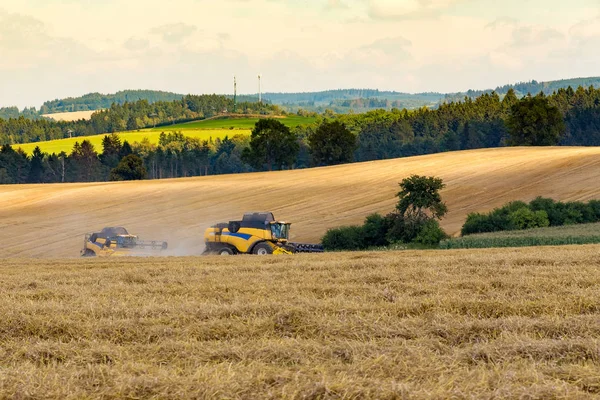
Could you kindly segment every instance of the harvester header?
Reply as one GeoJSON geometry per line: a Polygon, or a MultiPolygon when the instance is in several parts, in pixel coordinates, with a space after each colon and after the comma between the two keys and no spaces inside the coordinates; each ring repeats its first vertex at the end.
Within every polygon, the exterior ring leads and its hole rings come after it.
{"type": "Polygon", "coordinates": [[[85,234],[83,248],[81,252],[82,257],[105,256],[133,256],[156,255],[167,249],[168,245],[166,241],[143,241],[139,240],[138,236],[129,234],[125,228],[121,227],[105,227],[99,232],[85,234]]]}

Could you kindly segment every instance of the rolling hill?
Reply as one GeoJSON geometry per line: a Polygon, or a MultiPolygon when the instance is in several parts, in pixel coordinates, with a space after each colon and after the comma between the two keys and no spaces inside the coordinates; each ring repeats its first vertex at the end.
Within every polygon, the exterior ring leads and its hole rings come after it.
{"type": "Polygon", "coordinates": [[[600,197],[600,189],[597,185],[600,174],[600,148],[561,148],[508,148],[465,151],[312,169],[139,182],[57,184],[45,185],[14,185],[0,186],[0,257],[63,257],[78,256],[85,232],[100,229],[104,226],[123,225],[144,238],[169,240],[171,255],[199,254],[202,250],[202,231],[213,223],[240,218],[244,211],[271,210],[277,218],[292,222],[292,239],[296,241],[318,241],[326,229],[346,224],[360,223],[369,213],[392,211],[399,181],[410,174],[442,176],[447,186],[442,194],[450,210],[442,225],[449,233],[457,234],[468,212],[486,211],[512,200],[529,200],[539,195],[562,200],[586,200],[600,197]]]}

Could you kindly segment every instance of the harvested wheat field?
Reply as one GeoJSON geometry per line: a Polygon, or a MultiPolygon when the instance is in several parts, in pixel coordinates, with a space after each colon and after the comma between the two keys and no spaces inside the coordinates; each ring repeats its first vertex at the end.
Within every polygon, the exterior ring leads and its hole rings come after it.
{"type": "Polygon", "coordinates": [[[600,148],[509,148],[466,151],[302,170],[135,182],[0,186],[0,256],[5,257],[78,257],[85,232],[100,230],[104,226],[122,225],[145,239],[168,240],[172,255],[192,255],[201,253],[204,228],[215,223],[240,218],[245,211],[273,211],[276,218],[292,222],[292,241],[318,242],[326,229],[346,224],[359,223],[370,213],[391,211],[397,201],[398,182],[411,174],[442,176],[447,186],[442,193],[450,211],[441,224],[451,235],[459,232],[468,212],[486,211],[512,200],[529,200],[539,195],[560,200],[586,200],[600,197],[600,148]]]}
{"type": "Polygon", "coordinates": [[[586,399],[600,395],[600,245],[470,251],[453,250],[356,253],[262,257],[253,256],[51,260],[5,260],[0,267],[0,398],[227,398],[354,399],[541,398],[586,399]]]}
{"type": "Polygon", "coordinates": [[[80,111],[66,112],[46,114],[42,115],[44,117],[50,118],[56,121],[68,121],[87,120],[91,119],[92,114],[101,110],[91,110],[89,111],[80,111]]]}

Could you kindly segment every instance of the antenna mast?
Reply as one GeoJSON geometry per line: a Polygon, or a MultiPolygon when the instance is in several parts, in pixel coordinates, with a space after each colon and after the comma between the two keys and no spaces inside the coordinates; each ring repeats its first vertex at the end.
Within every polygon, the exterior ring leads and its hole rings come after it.
{"type": "Polygon", "coordinates": [[[233,108],[233,112],[236,113],[237,101],[237,88],[236,77],[234,74],[234,96],[233,100],[234,102],[233,108]]]}
{"type": "Polygon", "coordinates": [[[261,94],[261,74],[259,74],[258,77],[258,91],[259,103],[262,103],[261,94]]]}

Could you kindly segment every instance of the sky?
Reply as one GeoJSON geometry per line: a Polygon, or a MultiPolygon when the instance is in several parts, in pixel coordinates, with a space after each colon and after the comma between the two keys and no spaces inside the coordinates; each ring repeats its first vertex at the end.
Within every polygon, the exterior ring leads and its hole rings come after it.
{"type": "Polygon", "coordinates": [[[0,0],[0,106],[40,106],[44,101],[92,92],[111,93],[126,89],[156,89],[185,94],[233,93],[233,75],[237,77],[238,93],[258,92],[257,74],[262,74],[263,92],[301,92],[343,88],[372,88],[405,92],[452,92],[487,88],[534,79],[540,81],[600,75],[600,0],[350,0],[133,0],[0,0]]]}

